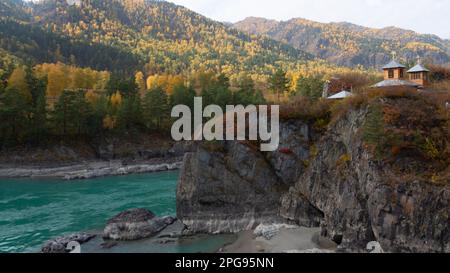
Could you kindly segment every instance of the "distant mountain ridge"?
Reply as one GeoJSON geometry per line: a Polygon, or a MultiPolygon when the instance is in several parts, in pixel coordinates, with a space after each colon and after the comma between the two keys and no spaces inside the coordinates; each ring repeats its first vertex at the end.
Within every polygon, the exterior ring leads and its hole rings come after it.
{"type": "Polygon", "coordinates": [[[265,35],[276,40],[284,42],[339,65],[352,66],[361,65],[367,67],[379,68],[389,60],[392,51],[396,51],[402,60],[406,62],[413,62],[418,54],[428,61],[441,64],[450,63],[450,40],[442,39],[435,35],[419,34],[413,31],[392,27],[377,29],[365,27],[345,22],[335,23],[320,23],[300,18],[283,21],[270,20],[264,18],[250,17],[233,25],[237,29],[252,34],[265,35]]]}
{"type": "Polygon", "coordinates": [[[130,73],[145,67],[148,73],[182,73],[188,71],[206,69],[235,73],[246,72],[257,74],[267,74],[281,65],[286,67],[307,60],[314,59],[312,55],[288,45],[269,38],[252,36],[228,27],[221,23],[214,21],[183,7],[164,1],[136,0],[81,0],[76,4],[70,4],[65,0],[43,0],[33,3],[27,3],[20,0],[5,0],[0,3],[0,47],[15,56],[34,62],[50,62],[61,61],[82,66],[88,66],[98,69],[117,70],[130,73]]]}

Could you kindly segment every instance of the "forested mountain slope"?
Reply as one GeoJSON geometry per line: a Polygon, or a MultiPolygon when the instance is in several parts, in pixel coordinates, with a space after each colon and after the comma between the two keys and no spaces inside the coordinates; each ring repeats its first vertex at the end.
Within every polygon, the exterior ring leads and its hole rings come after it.
{"type": "Polygon", "coordinates": [[[167,72],[174,73],[205,69],[235,73],[243,71],[259,74],[267,74],[280,65],[293,67],[296,63],[313,58],[310,54],[271,39],[251,36],[225,26],[180,6],[161,1],[127,0],[82,0],[77,4],[70,5],[66,0],[44,0],[31,4],[27,4],[19,0],[8,0],[1,3],[0,10],[0,47],[24,60],[30,60],[34,62],[51,62],[60,61],[77,65],[123,72],[131,72],[145,67],[146,74],[167,72]]]}
{"type": "Polygon", "coordinates": [[[414,62],[418,54],[430,62],[442,64],[450,62],[450,49],[449,42],[434,35],[421,34],[411,31],[393,27],[378,29],[368,28],[348,23],[320,23],[299,18],[281,22],[262,18],[251,17],[235,24],[235,28],[251,34],[261,34],[292,45],[315,55],[319,57],[340,65],[351,66],[362,65],[366,67],[372,67],[379,68],[389,60],[391,52],[395,50],[404,62],[414,62]]]}

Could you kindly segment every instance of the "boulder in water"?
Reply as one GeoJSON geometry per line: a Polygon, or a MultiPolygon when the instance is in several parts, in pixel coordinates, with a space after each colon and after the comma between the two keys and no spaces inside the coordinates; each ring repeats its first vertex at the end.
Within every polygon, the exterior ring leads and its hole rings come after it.
{"type": "Polygon", "coordinates": [[[60,237],[49,241],[45,243],[41,249],[42,254],[43,253],[68,253],[74,250],[69,247],[69,244],[74,243],[74,242],[80,245],[89,241],[95,237],[97,236],[95,235],[84,233],[76,233],[78,234],[73,234],[68,236],[60,237]]]}
{"type": "Polygon", "coordinates": [[[127,241],[138,240],[151,237],[157,234],[176,221],[176,219],[169,216],[161,218],[156,217],[153,213],[145,209],[132,209],[121,213],[109,220],[103,232],[103,238],[118,241],[127,241]]]}

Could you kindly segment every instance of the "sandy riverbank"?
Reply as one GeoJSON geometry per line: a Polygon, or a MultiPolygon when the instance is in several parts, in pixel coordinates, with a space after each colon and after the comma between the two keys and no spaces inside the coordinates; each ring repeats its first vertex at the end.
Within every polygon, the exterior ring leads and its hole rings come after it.
{"type": "Polygon", "coordinates": [[[238,239],[233,243],[224,247],[220,252],[227,253],[332,253],[336,251],[336,245],[332,242],[324,238],[320,237],[320,229],[316,228],[309,228],[298,227],[294,228],[281,228],[275,236],[269,240],[263,237],[257,237],[253,231],[248,231],[242,232],[238,235],[238,239]]]}

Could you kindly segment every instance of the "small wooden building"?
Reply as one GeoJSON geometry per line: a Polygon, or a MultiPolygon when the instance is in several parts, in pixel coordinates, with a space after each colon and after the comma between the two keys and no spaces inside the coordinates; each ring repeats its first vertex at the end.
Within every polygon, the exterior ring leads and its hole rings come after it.
{"type": "Polygon", "coordinates": [[[393,56],[392,61],[387,64],[382,68],[384,73],[384,81],[380,82],[373,86],[375,88],[403,87],[411,88],[412,89],[416,89],[423,85],[418,82],[409,80],[405,72],[406,66],[403,65],[396,61],[395,54],[394,52],[393,56]]]}
{"type": "Polygon", "coordinates": [[[417,65],[412,68],[406,72],[409,74],[409,80],[421,86],[421,87],[425,87],[428,85],[429,79],[428,75],[430,71],[421,64],[420,60],[419,58],[417,65]]]}
{"type": "Polygon", "coordinates": [[[394,59],[392,61],[383,67],[384,75],[384,80],[401,80],[405,79],[405,71],[406,67],[403,65],[399,63],[394,59]]]}

